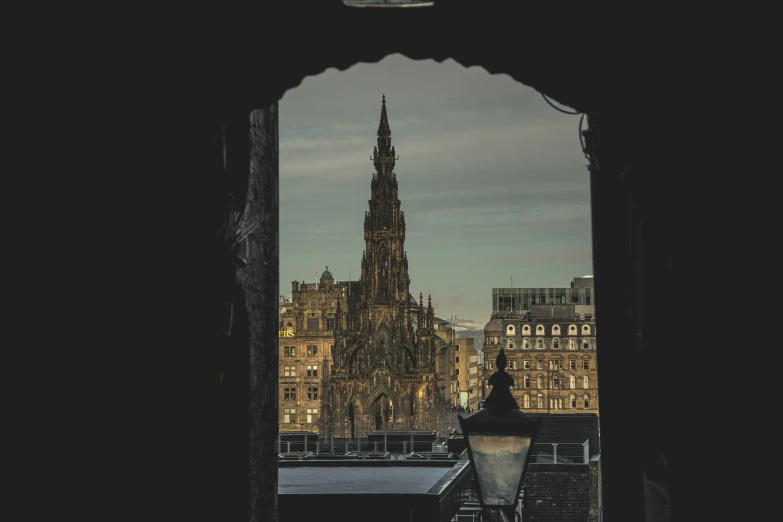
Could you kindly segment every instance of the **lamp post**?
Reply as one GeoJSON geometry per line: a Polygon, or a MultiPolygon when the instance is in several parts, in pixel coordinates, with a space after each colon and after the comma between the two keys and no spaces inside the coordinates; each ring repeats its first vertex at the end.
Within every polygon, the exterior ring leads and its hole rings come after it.
{"type": "Polygon", "coordinates": [[[496,371],[489,379],[492,390],[484,402],[484,408],[475,413],[466,416],[458,415],[459,422],[465,439],[473,475],[477,485],[480,503],[484,509],[498,509],[506,520],[514,520],[515,509],[530,456],[530,451],[540,428],[540,420],[535,420],[520,411],[517,403],[509,390],[515,379],[505,371],[507,359],[502,347],[496,359],[496,371]]]}

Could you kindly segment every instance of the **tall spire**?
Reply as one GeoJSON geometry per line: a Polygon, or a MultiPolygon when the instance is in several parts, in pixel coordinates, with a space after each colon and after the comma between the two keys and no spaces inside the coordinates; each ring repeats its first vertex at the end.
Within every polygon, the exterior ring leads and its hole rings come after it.
{"type": "Polygon", "coordinates": [[[388,120],[385,97],[385,93],[382,98],[382,106],[377,138],[377,144],[374,148],[374,154],[372,159],[376,168],[376,171],[379,177],[389,176],[392,174],[395,164],[395,152],[394,148],[391,144],[391,133],[388,120]]]}
{"type": "Polygon", "coordinates": [[[388,121],[385,97],[385,94],[383,94],[382,99],[382,107],[379,126],[378,131],[378,146],[383,150],[387,149],[390,143],[390,138],[391,134],[389,125],[388,121]],[[385,143],[386,147],[382,147],[382,137],[388,137],[389,139],[385,143]]]}

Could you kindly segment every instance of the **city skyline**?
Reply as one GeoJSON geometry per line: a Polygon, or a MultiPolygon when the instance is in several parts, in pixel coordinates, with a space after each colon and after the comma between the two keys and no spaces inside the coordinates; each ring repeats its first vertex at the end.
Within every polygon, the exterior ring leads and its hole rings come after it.
{"type": "Polygon", "coordinates": [[[415,61],[394,54],[375,64],[358,64],[343,72],[330,69],[317,76],[305,78],[300,86],[286,92],[280,102],[280,292],[289,296],[291,280],[313,282],[327,265],[337,280],[358,280],[364,243],[363,226],[373,169],[370,157],[375,144],[382,98],[385,93],[393,144],[400,158],[396,167],[401,204],[407,221],[406,249],[409,257],[412,295],[431,294],[437,316],[447,318],[452,314],[479,322],[489,320],[492,287],[520,287],[567,287],[573,278],[592,273],[589,191],[589,176],[579,143],[578,116],[564,115],[548,105],[537,91],[518,83],[506,75],[491,75],[479,67],[466,68],[453,61],[415,61]]]}

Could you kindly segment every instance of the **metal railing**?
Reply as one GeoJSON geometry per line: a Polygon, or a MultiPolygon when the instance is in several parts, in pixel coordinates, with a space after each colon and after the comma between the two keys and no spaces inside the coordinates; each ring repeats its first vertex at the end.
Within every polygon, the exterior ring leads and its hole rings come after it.
{"type": "Polygon", "coordinates": [[[541,451],[537,454],[531,456],[535,459],[530,462],[538,464],[589,464],[590,459],[589,448],[589,439],[581,443],[550,443],[552,450],[551,454],[541,451]],[[566,446],[560,449],[560,455],[558,455],[558,446],[566,446]]]}

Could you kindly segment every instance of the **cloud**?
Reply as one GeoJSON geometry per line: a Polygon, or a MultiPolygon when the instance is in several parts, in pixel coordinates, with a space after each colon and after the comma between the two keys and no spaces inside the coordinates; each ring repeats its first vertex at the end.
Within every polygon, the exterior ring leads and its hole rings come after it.
{"type": "Polygon", "coordinates": [[[549,107],[539,93],[503,75],[491,75],[479,67],[465,68],[453,61],[415,61],[393,54],[377,64],[358,64],[345,71],[330,70],[304,80],[300,86],[285,93],[280,103],[280,235],[282,288],[287,288],[290,280],[312,279],[317,271],[312,238],[318,237],[318,264],[328,264],[335,275],[347,279],[349,265],[356,280],[364,244],[363,223],[374,168],[371,161],[381,109],[381,95],[385,93],[393,143],[400,158],[396,165],[400,199],[407,223],[406,241],[414,295],[432,293],[435,307],[460,305],[460,316],[483,322],[488,318],[492,287],[524,274],[531,286],[569,286],[571,278],[592,271],[589,176],[579,142],[578,117],[565,115],[549,107]]]}

